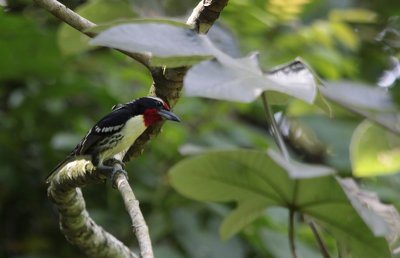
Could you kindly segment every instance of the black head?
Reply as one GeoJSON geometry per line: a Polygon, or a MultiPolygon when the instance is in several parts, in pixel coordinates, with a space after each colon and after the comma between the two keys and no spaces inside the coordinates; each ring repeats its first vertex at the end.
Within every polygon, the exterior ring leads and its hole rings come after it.
{"type": "Polygon", "coordinates": [[[144,97],[137,99],[131,103],[134,107],[135,113],[143,115],[145,125],[148,126],[153,124],[163,119],[175,121],[179,122],[180,121],[179,117],[174,114],[174,113],[170,111],[170,106],[166,102],[161,99],[157,97],[144,97]]]}

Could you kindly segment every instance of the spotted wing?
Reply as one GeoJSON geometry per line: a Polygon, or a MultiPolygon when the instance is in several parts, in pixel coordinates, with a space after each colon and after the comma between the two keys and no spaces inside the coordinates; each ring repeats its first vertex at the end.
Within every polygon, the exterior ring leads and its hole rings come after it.
{"type": "Polygon", "coordinates": [[[66,164],[71,161],[77,156],[92,155],[96,155],[96,147],[97,143],[106,137],[122,129],[125,123],[132,115],[131,111],[129,111],[126,105],[121,105],[113,110],[113,111],[101,119],[88,133],[75,148],[67,157],[54,168],[46,178],[46,182],[48,182],[53,174],[66,164]]]}
{"type": "Polygon", "coordinates": [[[88,155],[95,154],[95,145],[103,139],[121,130],[124,126],[126,122],[132,116],[132,112],[128,109],[126,105],[119,107],[115,109],[110,113],[101,119],[89,132],[77,147],[74,151],[75,151],[76,155],[88,155]]]}

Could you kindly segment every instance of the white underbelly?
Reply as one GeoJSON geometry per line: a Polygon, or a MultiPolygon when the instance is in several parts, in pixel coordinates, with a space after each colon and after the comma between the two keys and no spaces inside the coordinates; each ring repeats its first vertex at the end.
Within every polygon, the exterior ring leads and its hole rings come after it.
{"type": "Polygon", "coordinates": [[[101,157],[102,161],[112,158],[119,159],[117,160],[122,160],[125,154],[139,136],[145,131],[146,127],[144,124],[143,117],[141,114],[140,116],[136,116],[130,119],[125,126],[120,132],[123,136],[116,146],[108,150],[104,151],[101,157]]]}

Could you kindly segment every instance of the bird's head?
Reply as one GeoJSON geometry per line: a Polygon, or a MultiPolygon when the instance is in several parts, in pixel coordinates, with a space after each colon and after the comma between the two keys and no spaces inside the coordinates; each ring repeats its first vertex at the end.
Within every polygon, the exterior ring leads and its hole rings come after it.
{"type": "Polygon", "coordinates": [[[147,127],[164,119],[169,120],[180,122],[179,117],[170,111],[170,106],[166,102],[161,99],[157,97],[143,97],[136,100],[135,103],[140,110],[143,115],[145,126],[147,127]]]}

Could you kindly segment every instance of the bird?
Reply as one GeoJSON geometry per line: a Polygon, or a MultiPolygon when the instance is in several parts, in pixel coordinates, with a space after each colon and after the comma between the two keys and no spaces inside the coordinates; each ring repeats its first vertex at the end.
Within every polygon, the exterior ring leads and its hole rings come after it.
{"type": "Polygon", "coordinates": [[[106,115],[95,124],[67,157],[54,168],[46,178],[46,182],[49,183],[54,175],[59,171],[67,164],[78,159],[89,159],[96,168],[96,170],[110,171],[112,180],[117,172],[123,172],[126,176],[126,170],[117,169],[112,166],[106,165],[105,162],[109,160],[120,163],[123,168],[124,166],[123,159],[126,153],[140,135],[150,126],[163,120],[168,120],[180,122],[180,118],[172,112],[168,103],[157,97],[142,97],[127,103],[115,105],[110,113],[106,115]]]}

